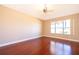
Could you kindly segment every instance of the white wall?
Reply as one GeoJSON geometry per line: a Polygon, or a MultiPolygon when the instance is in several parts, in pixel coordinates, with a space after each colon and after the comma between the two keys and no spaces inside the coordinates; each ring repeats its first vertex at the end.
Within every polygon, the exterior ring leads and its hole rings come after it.
{"type": "Polygon", "coordinates": [[[41,36],[41,21],[38,19],[33,17],[26,14],[21,13],[17,11],[13,10],[9,8],[7,8],[3,6],[0,5],[0,45],[3,44],[11,42],[13,42],[25,39],[28,40],[28,38],[36,37],[41,36]]]}

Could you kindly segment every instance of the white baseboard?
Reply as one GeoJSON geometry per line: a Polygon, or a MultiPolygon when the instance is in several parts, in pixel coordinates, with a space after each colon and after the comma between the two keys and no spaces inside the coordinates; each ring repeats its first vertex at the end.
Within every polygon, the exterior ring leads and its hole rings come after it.
{"type": "Polygon", "coordinates": [[[73,41],[74,42],[78,42],[79,44],[79,40],[70,38],[58,37],[52,36],[42,35],[45,37],[55,38],[65,40],[73,41]]]}
{"type": "Polygon", "coordinates": [[[25,41],[32,40],[36,38],[42,37],[40,36],[36,36],[34,37],[28,38],[16,41],[10,42],[4,44],[0,44],[0,48],[1,47],[13,44],[25,41]]]}

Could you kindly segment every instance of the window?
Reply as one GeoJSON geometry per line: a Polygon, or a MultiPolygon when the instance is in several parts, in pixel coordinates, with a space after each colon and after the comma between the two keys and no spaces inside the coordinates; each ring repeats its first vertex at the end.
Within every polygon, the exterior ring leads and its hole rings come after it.
{"type": "Polygon", "coordinates": [[[51,25],[51,33],[62,34],[70,34],[70,19],[66,20],[64,20],[52,22],[51,25]]]}

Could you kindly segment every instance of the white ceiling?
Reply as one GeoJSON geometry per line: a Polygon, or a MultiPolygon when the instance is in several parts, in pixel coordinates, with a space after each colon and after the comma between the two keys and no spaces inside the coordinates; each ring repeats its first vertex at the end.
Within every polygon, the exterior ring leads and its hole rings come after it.
{"type": "Polygon", "coordinates": [[[44,13],[42,11],[44,7],[44,5],[42,4],[39,5],[35,4],[7,4],[9,5],[4,5],[4,6],[17,10],[17,11],[25,13],[38,18],[46,20],[47,19],[51,19],[56,17],[63,16],[76,13],[79,13],[79,4],[49,4],[48,7],[49,10],[54,10],[52,12],[48,12],[45,16],[44,13]]]}

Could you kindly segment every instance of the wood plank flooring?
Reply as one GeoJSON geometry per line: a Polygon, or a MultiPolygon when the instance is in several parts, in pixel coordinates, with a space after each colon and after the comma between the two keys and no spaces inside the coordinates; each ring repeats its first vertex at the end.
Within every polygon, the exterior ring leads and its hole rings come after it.
{"type": "Polygon", "coordinates": [[[31,40],[18,43],[10,45],[4,47],[0,47],[0,55],[79,55],[79,43],[77,42],[70,41],[66,40],[59,39],[47,37],[42,37],[35,39],[31,40]]]}

